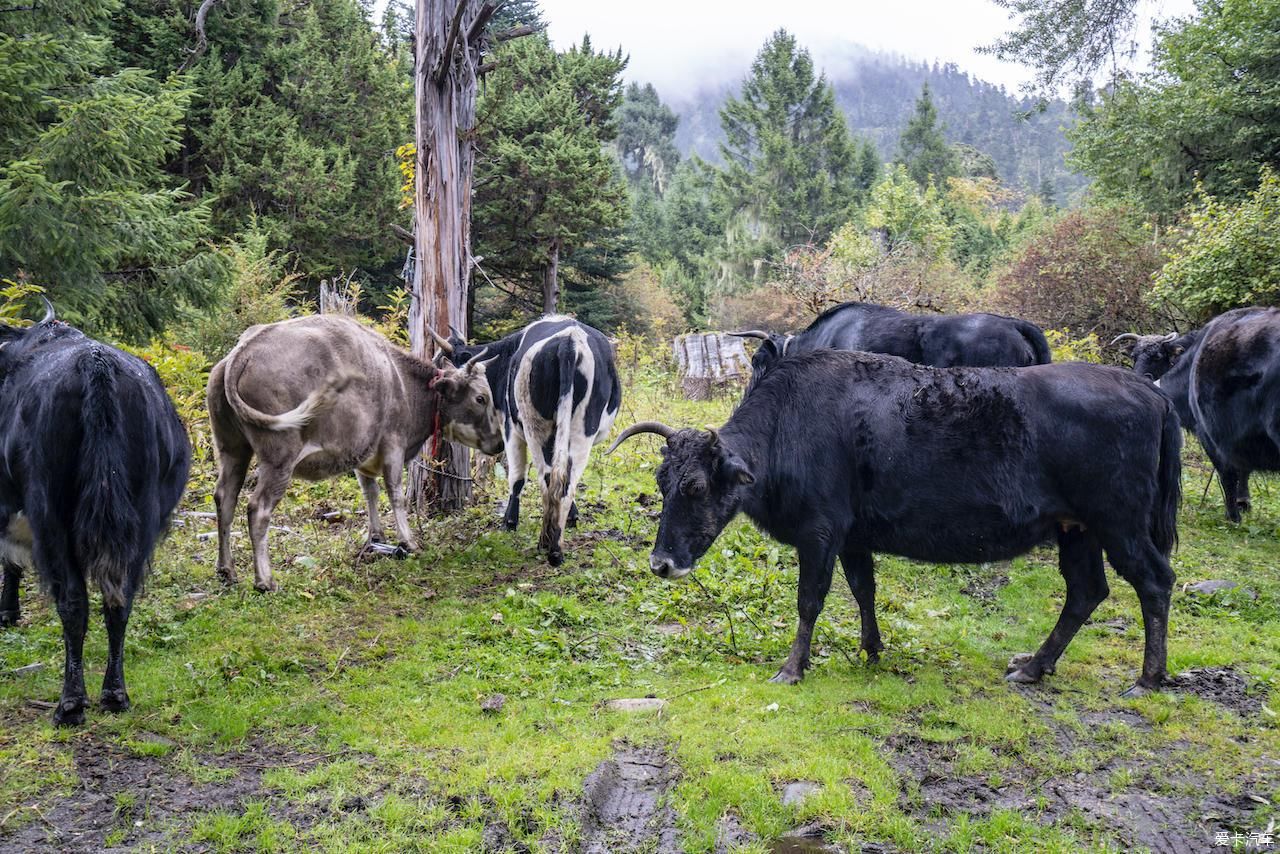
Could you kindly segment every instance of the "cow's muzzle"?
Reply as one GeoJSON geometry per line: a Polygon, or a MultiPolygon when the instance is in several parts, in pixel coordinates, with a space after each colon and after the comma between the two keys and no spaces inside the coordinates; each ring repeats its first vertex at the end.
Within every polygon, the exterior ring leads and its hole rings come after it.
{"type": "Polygon", "coordinates": [[[665,555],[660,555],[655,552],[650,556],[650,566],[653,573],[664,579],[673,580],[684,577],[691,571],[692,567],[678,567],[672,557],[665,555]]]}

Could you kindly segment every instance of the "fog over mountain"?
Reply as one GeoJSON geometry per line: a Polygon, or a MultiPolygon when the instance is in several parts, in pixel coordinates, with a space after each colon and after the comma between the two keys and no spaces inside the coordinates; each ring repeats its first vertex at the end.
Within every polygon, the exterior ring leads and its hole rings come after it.
{"type": "MultiPolygon", "coordinates": [[[[927,81],[949,142],[969,144],[994,158],[1000,177],[1010,185],[1034,191],[1048,178],[1058,201],[1065,202],[1085,186],[1086,180],[1069,169],[1063,157],[1070,147],[1063,132],[1075,119],[1066,102],[1054,100],[1043,113],[1033,112],[1034,100],[1008,92],[1004,87],[977,79],[955,65],[925,64],[851,45],[839,65],[824,67],[853,133],[873,141],[886,161],[894,159],[899,135],[927,81]]],[[[674,93],[665,99],[681,117],[676,139],[682,154],[695,153],[709,161],[719,162],[719,144],[723,139],[718,112],[728,95],[740,91],[742,76],[688,94],[674,93]]]]}

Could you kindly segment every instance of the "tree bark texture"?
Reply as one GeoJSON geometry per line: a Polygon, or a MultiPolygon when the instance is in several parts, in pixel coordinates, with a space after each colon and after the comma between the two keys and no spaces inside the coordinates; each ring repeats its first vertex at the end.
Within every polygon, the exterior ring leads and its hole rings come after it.
{"type": "MultiPolygon", "coordinates": [[[[451,326],[464,336],[469,335],[467,306],[471,261],[470,225],[473,165],[472,135],[476,118],[477,70],[483,50],[484,29],[498,4],[492,0],[417,0],[415,31],[415,137],[417,152],[415,183],[414,277],[409,317],[411,352],[424,359],[435,356],[435,344],[426,330],[430,328],[447,338],[451,326]]],[[[413,506],[420,508],[429,503],[445,511],[458,510],[471,498],[470,453],[464,446],[442,441],[436,462],[429,458],[433,442],[427,442],[421,459],[410,467],[408,485],[413,506]]]]}
{"type": "Polygon", "coordinates": [[[550,244],[548,259],[543,272],[543,315],[555,314],[559,297],[558,273],[560,242],[557,238],[550,244]]]}

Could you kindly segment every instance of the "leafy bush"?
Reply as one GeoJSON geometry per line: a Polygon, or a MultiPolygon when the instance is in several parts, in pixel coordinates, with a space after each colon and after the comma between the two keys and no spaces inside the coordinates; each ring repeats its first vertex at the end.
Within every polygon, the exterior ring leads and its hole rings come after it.
{"type": "Polygon", "coordinates": [[[1196,320],[1203,321],[1232,308],[1255,304],[1275,304],[1280,298],[1280,177],[1271,168],[1264,168],[1259,187],[1240,203],[1231,203],[1201,192],[1199,202],[1188,211],[1190,229],[1178,243],[1169,262],[1157,275],[1153,297],[1171,302],[1196,320]]]}
{"type": "Polygon", "coordinates": [[[1031,320],[1045,328],[1062,329],[1077,339],[1093,333],[1104,340],[1126,331],[1142,331],[1156,326],[1153,310],[1147,299],[1153,275],[1159,269],[1164,258],[1141,214],[1120,205],[1082,209],[1065,214],[1053,227],[1030,242],[1012,264],[997,276],[999,290],[993,308],[1031,320]]]}
{"type": "Polygon", "coordinates": [[[190,347],[215,359],[221,358],[232,348],[244,330],[252,325],[275,322],[295,315],[296,284],[301,276],[287,269],[287,256],[268,250],[268,236],[257,229],[256,225],[222,250],[231,270],[230,283],[215,299],[212,308],[195,316],[177,334],[177,338],[190,347]]]}
{"type": "Polygon", "coordinates": [[[207,477],[212,473],[213,445],[205,398],[211,360],[203,354],[168,337],[154,340],[144,346],[120,345],[122,349],[148,362],[157,372],[187,429],[192,442],[193,454],[193,480],[203,475],[207,477]]]}
{"type": "Polygon", "coordinates": [[[1104,362],[1102,342],[1096,334],[1090,333],[1080,338],[1072,337],[1068,330],[1060,329],[1045,329],[1044,333],[1051,350],[1053,362],[1077,361],[1098,364],[1104,362]]]}

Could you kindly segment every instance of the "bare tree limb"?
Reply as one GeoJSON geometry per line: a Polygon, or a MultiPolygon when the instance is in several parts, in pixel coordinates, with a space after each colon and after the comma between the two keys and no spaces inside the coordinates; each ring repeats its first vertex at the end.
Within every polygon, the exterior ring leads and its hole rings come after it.
{"type": "Polygon", "coordinates": [[[180,73],[189,70],[207,50],[208,44],[206,29],[207,17],[212,8],[219,0],[202,0],[195,17],[194,23],[197,39],[195,47],[189,50],[189,56],[178,69],[180,73]]]}
{"type": "Polygon", "coordinates": [[[413,232],[397,224],[391,223],[390,229],[396,238],[410,246],[414,246],[414,237],[413,232]]]}
{"type": "Polygon", "coordinates": [[[492,17],[502,6],[506,5],[506,0],[500,2],[485,2],[480,8],[467,33],[467,42],[469,46],[475,44],[487,26],[492,17]]]}
{"type": "Polygon", "coordinates": [[[432,79],[438,83],[442,80],[445,71],[452,62],[452,58],[458,37],[462,18],[466,9],[469,4],[469,0],[459,0],[451,21],[449,31],[440,56],[431,73],[432,79]]]}
{"type": "Polygon", "coordinates": [[[540,31],[540,28],[530,25],[521,25],[493,35],[494,41],[503,42],[529,35],[540,31]]]}

